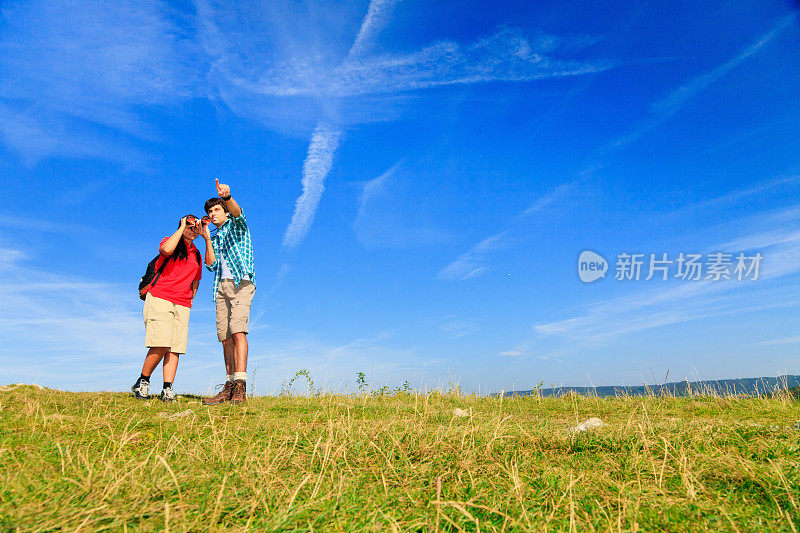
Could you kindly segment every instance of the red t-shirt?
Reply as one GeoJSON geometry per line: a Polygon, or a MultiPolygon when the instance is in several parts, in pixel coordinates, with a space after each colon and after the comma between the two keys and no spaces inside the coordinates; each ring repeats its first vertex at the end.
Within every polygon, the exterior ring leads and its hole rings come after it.
{"type": "MultiPolygon", "coordinates": [[[[201,280],[202,268],[197,258],[196,249],[193,243],[187,243],[187,258],[183,260],[170,259],[167,265],[155,284],[149,291],[154,296],[171,302],[175,304],[191,308],[192,301],[192,282],[201,280]]],[[[168,257],[163,255],[156,261],[155,268],[156,272],[168,257]]],[[[169,237],[164,237],[159,246],[159,250],[164,243],[169,237]]]]}

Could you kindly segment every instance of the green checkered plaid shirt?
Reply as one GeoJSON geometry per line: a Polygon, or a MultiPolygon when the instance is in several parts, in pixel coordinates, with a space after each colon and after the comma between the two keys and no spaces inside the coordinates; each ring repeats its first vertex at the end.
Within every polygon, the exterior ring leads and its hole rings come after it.
{"type": "Polygon", "coordinates": [[[216,301],[222,270],[220,257],[224,258],[234,278],[234,282],[238,286],[245,275],[249,275],[251,281],[255,286],[254,263],[254,258],[251,237],[243,211],[239,217],[229,216],[228,220],[222,225],[211,239],[211,243],[215,254],[215,261],[210,265],[206,265],[207,269],[215,274],[212,291],[214,301],[216,301]]]}

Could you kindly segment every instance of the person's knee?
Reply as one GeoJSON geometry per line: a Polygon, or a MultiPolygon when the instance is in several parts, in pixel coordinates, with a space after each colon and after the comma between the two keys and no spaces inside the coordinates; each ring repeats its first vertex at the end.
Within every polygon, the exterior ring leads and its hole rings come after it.
{"type": "Polygon", "coordinates": [[[237,332],[232,335],[232,338],[237,345],[240,344],[246,344],[247,342],[247,338],[246,334],[241,332],[237,332]]]}

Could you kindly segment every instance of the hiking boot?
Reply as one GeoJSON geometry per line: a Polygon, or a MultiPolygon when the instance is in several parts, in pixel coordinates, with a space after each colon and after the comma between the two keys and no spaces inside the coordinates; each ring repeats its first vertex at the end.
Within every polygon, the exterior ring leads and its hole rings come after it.
{"type": "Polygon", "coordinates": [[[232,393],[234,386],[234,382],[226,381],[221,391],[216,395],[212,397],[208,398],[202,400],[203,405],[218,405],[227,401],[230,401],[232,393]]]}
{"type": "Polygon", "coordinates": [[[163,389],[160,395],[160,399],[164,402],[172,402],[176,401],[176,395],[171,386],[163,389]]]}
{"type": "Polygon", "coordinates": [[[149,399],[149,381],[139,378],[135,384],[131,388],[135,398],[138,399],[149,399]]]}
{"type": "Polygon", "coordinates": [[[246,402],[246,380],[235,380],[233,390],[230,400],[232,404],[240,404],[246,402]]]}

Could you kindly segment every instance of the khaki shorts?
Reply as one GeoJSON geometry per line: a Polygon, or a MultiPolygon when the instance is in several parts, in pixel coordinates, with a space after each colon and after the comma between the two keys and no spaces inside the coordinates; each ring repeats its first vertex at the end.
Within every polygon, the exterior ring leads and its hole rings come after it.
{"type": "Polygon", "coordinates": [[[237,288],[234,281],[229,279],[221,279],[219,285],[216,302],[216,317],[218,340],[221,342],[231,337],[235,333],[248,333],[248,325],[251,306],[256,286],[251,282],[243,279],[237,288]]]}
{"type": "Polygon", "coordinates": [[[143,312],[146,331],[145,346],[149,348],[156,347],[168,347],[171,352],[182,354],[186,353],[188,337],[188,328],[190,313],[190,308],[175,304],[147,293],[143,312]]]}

